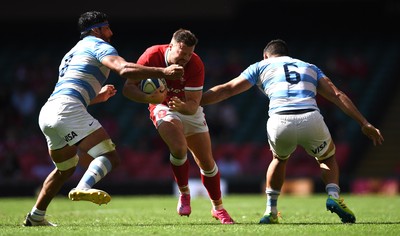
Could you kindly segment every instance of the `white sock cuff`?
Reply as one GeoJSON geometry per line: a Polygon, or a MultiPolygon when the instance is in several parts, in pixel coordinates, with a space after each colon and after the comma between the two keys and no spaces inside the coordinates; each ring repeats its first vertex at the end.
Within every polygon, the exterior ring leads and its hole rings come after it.
{"type": "Polygon", "coordinates": [[[326,185],[325,190],[328,192],[334,190],[339,193],[340,193],[340,188],[337,184],[333,183],[330,183],[326,185]]]}
{"type": "Polygon", "coordinates": [[[36,215],[45,216],[46,211],[44,211],[40,210],[35,207],[33,207],[31,213],[36,215]]]}
{"type": "Polygon", "coordinates": [[[182,165],[186,162],[187,158],[187,157],[186,155],[183,159],[179,159],[175,157],[171,154],[170,155],[170,161],[173,165],[177,166],[181,166],[182,165]]]}
{"type": "Polygon", "coordinates": [[[280,195],[280,191],[272,189],[273,188],[266,188],[265,193],[271,195],[280,195]]]}
{"type": "Polygon", "coordinates": [[[214,177],[218,172],[218,167],[216,163],[214,161],[214,168],[212,170],[208,171],[206,171],[202,169],[200,169],[201,174],[207,177],[214,177]]]}

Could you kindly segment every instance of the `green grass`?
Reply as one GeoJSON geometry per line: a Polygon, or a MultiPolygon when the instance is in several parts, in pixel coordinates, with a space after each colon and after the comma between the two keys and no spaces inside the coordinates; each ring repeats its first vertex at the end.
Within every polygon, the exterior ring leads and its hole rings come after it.
{"type": "Polygon", "coordinates": [[[233,235],[297,235],[386,235],[400,235],[400,198],[396,196],[391,197],[378,195],[358,196],[343,195],[345,202],[354,212],[357,218],[357,224],[342,224],[338,217],[325,209],[326,195],[316,195],[305,197],[282,195],[279,200],[279,209],[282,215],[279,225],[261,225],[257,223],[265,209],[265,197],[261,194],[258,195],[227,195],[224,199],[224,205],[231,215],[238,223],[234,225],[222,225],[210,216],[211,203],[204,196],[192,199],[192,213],[189,218],[177,216],[176,209],[177,198],[170,196],[114,196],[111,202],[107,205],[98,206],[88,202],[72,202],[63,196],[56,198],[52,203],[47,211],[49,221],[59,224],[59,227],[21,227],[24,216],[33,206],[35,198],[0,198],[0,235],[75,235],[88,235],[92,236],[111,235],[233,235]]]}

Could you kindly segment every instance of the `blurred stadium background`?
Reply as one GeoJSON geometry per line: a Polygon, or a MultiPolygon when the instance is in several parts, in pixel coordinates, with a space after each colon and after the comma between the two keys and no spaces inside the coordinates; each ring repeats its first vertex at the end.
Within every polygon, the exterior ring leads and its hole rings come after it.
{"type": "MultiPolygon", "coordinates": [[[[206,71],[206,81],[205,90],[214,85],[227,81],[236,76],[249,65],[261,59],[262,50],[268,41],[275,38],[282,38],[288,42],[292,55],[318,65],[353,100],[370,122],[380,128],[385,138],[384,146],[373,147],[372,143],[361,134],[359,126],[336,107],[319,98],[319,105],[337,145],[337,156],[341,171],[341,191],[357,194],[368,193],[399,194],[400,161],[397,149],[400,114],[400,85],[399,81],[400,43],[399,30],[396,25],[400,20],[400,3],[395,0],[323,0],[319,1],[303,0],[264,1],[260,0],[144,1],[83,1],[71,0],[65,3],[43,3],[36,1],[10,1],[0,9],[0,19],[2,23],[2,45],[0,49],[0,69],[2,85],[0,100],[1,107],[0,128],[0,196],[32,196],[53,167],[48,156],[45,141],[37,124],[39,109],[51,92],[57,80],[58,66],[62,57],[78,40],[77,21],[80,14],[89,10],[99,10],[108,13],[114,35],[112,43],[124,58],[135,61],[145,48],[153,44],[168,43],[174,31],[180,27],[192,30],[200,38],[196,51],[204,60],[206,71]]],[[[168,161],[168,151],[151,124],[146,105],[128,101],[121,94],[124,81],[113,73],[108,82],[116,85],[119,93],[108,102],[90,107],[90,111],[107,129],[115,142],[123,160],[123,164],[99,184],[113,194],[168,194],[173,192],[173,180],[168,161]]],[[[229,192],[242,193],[262,193],[265,171],[271,158],[266,139],[265,128],[268,100],[254,87],[249,91],[217,105],[207,106],[205,110],[212,137],[214,153],[229,192]]],[[[304,194],[323,191],[317,164],[299,148],[289,161],[285,191],[289,193],[304,194]]],[[[73,177],[62,190],[65,194],[79,179],[83,170],[79,168],[73,177]]],[[[192,161],[191,177],[195,180],[199,175],[198,169],[192,161]]]]}

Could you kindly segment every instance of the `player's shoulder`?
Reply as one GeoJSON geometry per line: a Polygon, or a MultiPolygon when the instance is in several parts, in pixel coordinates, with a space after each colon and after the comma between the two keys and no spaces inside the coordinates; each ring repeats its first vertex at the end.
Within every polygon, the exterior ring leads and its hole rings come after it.
{"type": "Polygon", "coordinates": [[[201,57],[197,54],[197,53],[193,52],[192,57],[193,58],[196,60],[198,60],[202,61],[201,57]]]}
{"type": "Polygon", "coordinates": [[[315,72],[316,73],[318,78],[324,77],[325,76],[321,69],[316,65],[310,62],[299,59],[292,59],[296,61],[295,65],[296,64],[299,67],[306,68],[315,72]]]}
{"type": "Polygon", "coordinates": [[[87,36],[78,42],[75,47],[78,51],[89,52],[101,55],[101,54],[108,55],[118,55],[116,48],[109,43],[100,38],[92,36],[87,36]]]}
{"type": "Polygon", "coordinates": [[[168,44],[164,44],[160,45],[153,45],[149,47],[145,50],[147,54],[164,53],[168,47],[168,44]]]}
{"type": "Polygon", "coordinates": [[[84,37],[81,41],[80,39],[80,42],[88,44],[101,45],[101,46],[106,45],[112,47],[113,47],[110,43],[100,38],[93,36],[88,36],[84,37]]]}
{"type": "Polygon", "coordinates": [[[144,65],[151,66],[165,66],[165,60],[164,58],[166,50],[168,46],[169,45],[154,45],[149,47],[142,53],[142,54],[138,60],[137,63],[144,65]]]}
{"type": "Polygon", "coordinates": [[[287,57],[289,61],[290,60],[294,62],[308,64],[312,64],[310,63],[309,62],[299,58],[296,58],[287,56],[286,59],[287,57]]]}
{"type": "Polygon", "coordinates": [[[297,58],[291,58],[291,61],[296,64],[300,66],[308,67],[312,67],[314,68],[318,67],[314,64],[310,62],[297,58]]]}
{"type": "Polygon", "coordinates": [[[191,64],[197,66],[204,67],[204,65],[203,61],[199,55],[195,53],[193,53],[191,57],[190,62],[191,64]]]}

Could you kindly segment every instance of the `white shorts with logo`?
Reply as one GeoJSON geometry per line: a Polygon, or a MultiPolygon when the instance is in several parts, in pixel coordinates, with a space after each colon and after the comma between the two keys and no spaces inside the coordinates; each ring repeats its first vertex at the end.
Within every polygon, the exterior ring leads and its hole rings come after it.
{"type": "MultiPolygon", "coordinates": [[[[320,157],[324,155],[332,141],[330,133],[325,123],[322,115],[317,110],[303,114],[285,115],[279,115],[277,114],[271,115],[267,123],[267,127],[268,141],[272,152],[274,153],[283,159],[287,158],[294,152],[298,145],[302,146],[308,154],[314,157],[318,160],[322,160],[320,157]]],[[[334,154],[333,150],[332,154],[334,154]]]]}
{"type": "Polygon", "coordinates": [[[154,109],[150,111],[150,118],[153,122],[153,123],[156,128],[164,121],[171,121],[172,119],[176,119],[181,121],[183,125],[184,129],[184,135],[187,137],[194,134],[207,132],[209,131],[208,126],[206,122],[205,115],[203,111],[203,108],[199,106],[195,114],[191,115],[185,115],[175,111],[171,111],[168,106],[162,104],[158,104],[154,109]]]}
{"type": "Polygon", "coordinates": [[[96,130],[102,127],[100,123],[88,113],[87,109],[77,98],[66,96],[60,96],[48,100],[41,109],[39,116],[39,126],[46,138],[49,149],[54,150],[59,149],[67,145],[72,146],[96,130]]]}

